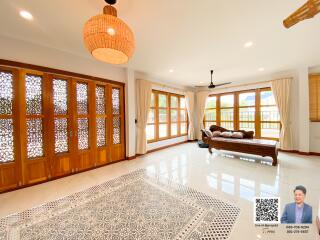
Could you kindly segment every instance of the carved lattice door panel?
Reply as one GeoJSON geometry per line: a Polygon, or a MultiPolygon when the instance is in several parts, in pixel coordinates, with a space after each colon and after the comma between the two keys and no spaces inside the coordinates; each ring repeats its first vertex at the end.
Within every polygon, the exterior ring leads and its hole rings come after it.
{"type": "Polygon", "coordinates": [[[124,129],[124,118],[123,89],[118,86],[112,86],[110,87],[111,93],[111,98],[112,102],[111,107],[112,105],[111,112],[111,116],[110,118],[112,122],[110,126],[112,130],[110,135],[110,139],[111,145],[110,143],[111,151],[111,161],[116,161],[125,158],[124,129]]]}
{"type": "Polygon", "coordinates": [[[49,121],[48,114],[48,110],[49,102],[46,95],[44,93],[50,92],[49,83],[47,75],[40,72],[32,71],[22,71],[20,79],[23,89],[21,96],[23,98],[19,106],[21,114],[22,128],[20,132],[22,140],[23,158],[22,157],[23,163],[23,184],[30,184],[35,182],[44,181],[50,177],[50,173],[48,157],[48,153],[49,139],[44,135],[49,132],[48,125],[49,121]]]}
{"type": "Polygon", "coordinates": [[[21,180],[19,176],[21,168],[20,166],[19,155],[15,153],[17,149],[17,145],[18,141],[17,133],[19,129],[17,127],[18,124],[16,120],[17,118],[16,106],[17,100],[18,87],[17,83],[18,75],[17,71],[9,68],[5,68],[1,67],[0,70],[0,191],[10,188],[16,187],[21,180]]]}
{"type": "Polygon", "coordinates": [[[101,83],[97,83],[95,86],[95,100],[96,110],[95,114],[96,128],[95,136],[96,140],[96,165],[102,165],[107,163],[111,161],[110,150],[110,139],[107,138],[111,134],[110,123],[110,118],[111,114],[110,107],[109,108],[106,106],[110,106],[110,99],[111,97],[108,90],[109,88],[107,84],[101,83]]]}
{"type": "Polygon", "coordinates": [[[49,94],[50,96],[50,120],[49,124],[50,128],[50,131],[48,135],[50,138],[50,163],[51,175],[54,177],[59,176],[66,175],[72,172],[73,166],[72,160],[74,157],[74,127],[73,115],[74,109],[72,104],[72,100],[74,95],[74,91],[72,91],[72,79],[66,77],[54,75],[50,75],[50,88],[51,90],[49,94]]]}
{"type": "Polygon", "coordinates": [[[95,106],[92,102],[92,98],[94,97],[94,83],[89,81],[81,80],[76,80],[74,84],[75,84],[76,101],[75,114],[76,115],[75,120],[76,130],[75,128],[76,146],[76,157],[74,160],[74,171],[80,171],[89,168],[93,167],[95,164],[94,150],[95,146],[95,140],[93,135],[94,122],[92,118],[92,112],[94,112],[95,106]]]}
{"type": "Polygon", "coordinates": [[[62,75],[18,68],[0,67],[0,192],[22,186],[44,181],[120,160],[125,159],[125,150],[124,93],[122,84],[117,85],[106,81],[99,81],[70,77],[62,75]]]}

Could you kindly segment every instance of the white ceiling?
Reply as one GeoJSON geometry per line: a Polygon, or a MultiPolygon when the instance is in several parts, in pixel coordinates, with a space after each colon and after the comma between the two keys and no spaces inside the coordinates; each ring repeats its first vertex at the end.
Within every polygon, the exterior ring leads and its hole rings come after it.
{"type": "MultiPolygon", "coordinates": [[[[209,71],[212,67],[215,71],[215,82],[221,82],[257,78],[262,75],[289,70],[300,65],[310,66],[319,65],[320,61],[320,15],[311,20],[305,21],[289,29],[285,29],[282,24],[282,20],[303,4],[306,0],[199,0],[118,0],[117,7],[119,17],[126,21],[133,30],[136,37],[136,50],[134,56],[126,66],[138,71],[143,72],[159,80],[185,86],[201,85],[201,80],[205,86],[209,80],[209,71]],[[250,49],[242,47],[246,41],[253,41],[253,45],[250,49]],[[265,68],[264,73],[257,70],[261,67],[265,68]],[[169,69],[174,69],[174,73],[169,73],[169,69]]],[[[101,12],[105,4],[103,0],[28,0],[0,0],[0,35],[6,36],[65,51],[87,58],[91,57],[83,45],[82,34],[83,25],[88,18],[101,12]],[[18,13],[21,8],[30,11],[34,17],[34,21],[30,22],[21,18],[18,13]]]]}

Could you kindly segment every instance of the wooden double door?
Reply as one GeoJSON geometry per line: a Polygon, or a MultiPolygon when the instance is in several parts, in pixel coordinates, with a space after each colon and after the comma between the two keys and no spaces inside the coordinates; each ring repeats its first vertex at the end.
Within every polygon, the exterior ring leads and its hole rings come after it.
{"type": "Polygon", "coordinates": [[[125,159],[124,118],[124,98],[123,85],[109,82],[97,81],[57,75],[32,70],[0,67],[0,191],[44,181],[120,160],[125,159]]]}

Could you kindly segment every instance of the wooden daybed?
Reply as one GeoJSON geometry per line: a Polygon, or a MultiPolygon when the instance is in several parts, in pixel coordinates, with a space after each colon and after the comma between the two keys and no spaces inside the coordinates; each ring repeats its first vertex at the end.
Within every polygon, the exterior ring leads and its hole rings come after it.
{"type": "Polygon", "coordinates": [[[218,137],[212,137],[210,133],[216,131],[225,132],[229,130],[223,128],[215,125],[210,126],[210,131],[205,129],[201,130],[202,132],[202,141],[209,145],[208,149],[211,154],[212,152],[212,148],[219,150],[225,150],[243,153],[258,155],[263,157],[268,156],[273,159],[272,163],[273,167],[277,165],[277,157],[278,153],[277,148],[277,142],[272,140],[258,139],[253,139],[253,132],[249,132],[241,130],[237,131],[243,132],[243,138],[241,139],[218,137]]]}

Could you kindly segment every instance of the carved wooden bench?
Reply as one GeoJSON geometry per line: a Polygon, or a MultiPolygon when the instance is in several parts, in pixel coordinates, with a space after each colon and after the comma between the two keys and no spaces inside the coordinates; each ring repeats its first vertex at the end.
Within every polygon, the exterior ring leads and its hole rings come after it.
{"type": "Polygon", "coordinates": [[[273,167],[277,165],[277,158],[278,154],[277,147],[277,142],[272,140],[256,139],[237,139],[218,137],[210,137],[206,135],[205,131],[202,131],[202,140],[209,145],[208,151],[212,154],[212,148],[219,150],[225,150],[243,153],[258,155],[263,157],[268,156],[273,159],[272,163],[273,167]]]}

